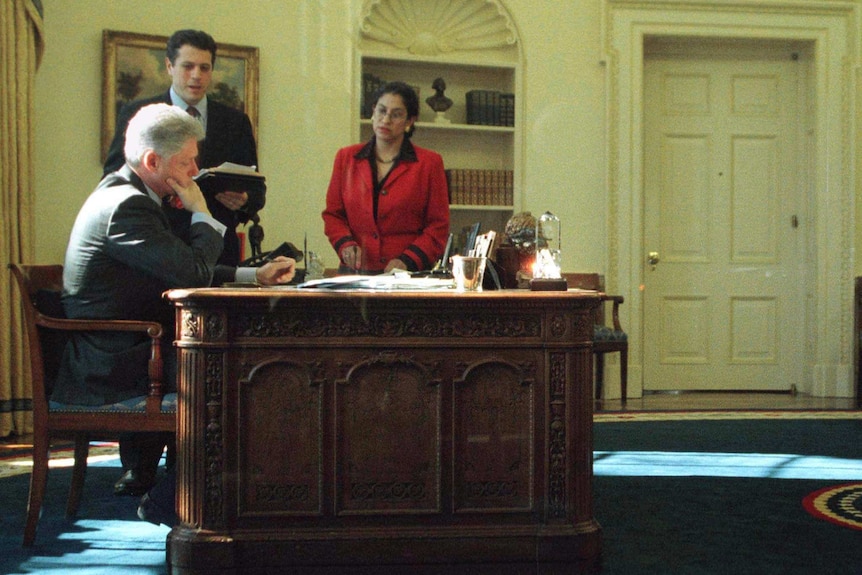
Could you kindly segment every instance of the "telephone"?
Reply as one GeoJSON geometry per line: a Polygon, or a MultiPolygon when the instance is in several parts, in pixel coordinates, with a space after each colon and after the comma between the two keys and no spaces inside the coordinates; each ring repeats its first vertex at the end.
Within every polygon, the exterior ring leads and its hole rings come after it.
{"type": "Polygon", "coordinates": [[[304,256],[303,252],[289,242],[284,242],[273,250],[255,255],[240,262],[239,267],[260,267],[278,256],[284,256],[292,258],[297,262],[302,261],[304,256]]]}

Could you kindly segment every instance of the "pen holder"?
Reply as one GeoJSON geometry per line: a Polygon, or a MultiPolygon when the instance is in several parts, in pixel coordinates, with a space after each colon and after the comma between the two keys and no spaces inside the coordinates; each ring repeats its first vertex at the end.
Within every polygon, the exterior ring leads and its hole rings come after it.
{"type": "Polygon", "coordinates": [[[456,288],[459,292],[482,291],[482,286],[487,258],[483,257],[473,257],[457,255],[450,258],[452,266],[452,273],[456,283],[456,288]]]}

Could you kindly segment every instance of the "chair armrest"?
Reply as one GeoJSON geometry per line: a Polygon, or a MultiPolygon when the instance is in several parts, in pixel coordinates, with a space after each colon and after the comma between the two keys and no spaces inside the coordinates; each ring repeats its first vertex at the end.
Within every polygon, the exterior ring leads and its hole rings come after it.
{"type": "Polygon", "coordinates": [[[55,318],[37,313],[36,324],[46,328],[67,331],[110,331],[133,332],[146,332],[149,337],[160,340],[163,334],[163,327],[158,322],[130,320],[82,319],[67,319],[55,318]]]}
{"type": "Polygon", "coordinates": [[[163,333],[163,326],[157,322],[145,321],[125,320],[87,319],[64,319],[47,316],[37,312],[36,317],[36,325],[46,328],[62,331],[104,331],[127,332],[144,332],[151,338],[151,354],[148,363],[148,374],[150,381],[149,391],[148,395],[156,400],[152,408],[158,411],[158,405],[164,394],[162,387],[163,375],[163,364],[161,354],[161,340],[163,333]]]}
{"type": "Polygon", "coordinates": [[[619,317],[619,308],[622,303],[624,303],[624,297],[619,295],[609,295],[605,294],[601,297],[603,301],[609,301],[613,302],[612,315],[614,330],[618,332],[623,332],[619,317]]]}

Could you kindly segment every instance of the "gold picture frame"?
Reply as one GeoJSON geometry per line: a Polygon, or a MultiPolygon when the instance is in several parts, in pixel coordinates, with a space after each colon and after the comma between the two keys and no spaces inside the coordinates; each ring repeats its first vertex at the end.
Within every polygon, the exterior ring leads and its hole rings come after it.
{"type": "MultiPolygon", "coordinates": [[[[115,132],[117,115],[122,106],[130,102],[166,93],[171,83],[165,67],[165,54],[168,37],[164,36],[109,30],[103,30],[103,64],[101,158],[104,163],[115,132]]],[[[217,54],[208,96],[245,112],[250,120],[255,134],[257,134],[258,116],[259,51],[257,47],[242,46],[217,42],[217,54]]]]}

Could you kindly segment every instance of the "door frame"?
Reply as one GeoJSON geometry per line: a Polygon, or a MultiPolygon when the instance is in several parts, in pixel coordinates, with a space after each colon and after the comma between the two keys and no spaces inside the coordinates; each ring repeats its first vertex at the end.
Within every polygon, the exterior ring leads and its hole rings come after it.
{"type": "MultiPolygon", "coordinates": [[[[643,310],[641,294],[645,256],[643,242],[643,76],[644,42],[648,37],[669,36],[678,38],[769,39],[812,43],[810,85],[809,188],[809,219],[814,231],[810,234],[805,265],[809,279],[804,312],[806,340],[804,363],[811,388],[798,390],[821,397],[854,397],[853,308],[855,221],[855,136],[854,76],[857,66],[858,1],[838,0],[831,2],[748,0],[668,0],[658,3],[623,0],[603,0],[602,43],[606,70],[607,108],[608,260],[606,278],[608,290],[625,295],[630,336],[629,395],[640,396],[643,391],[643,310]]],[[[611,397],[619,397],[619,388],[610,388],[611,397]]]]}

